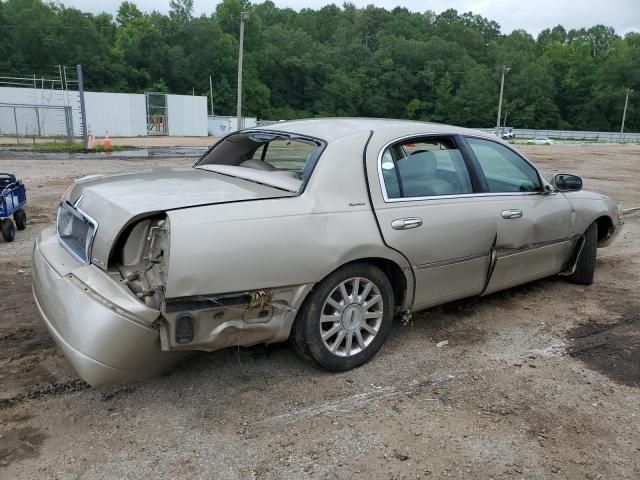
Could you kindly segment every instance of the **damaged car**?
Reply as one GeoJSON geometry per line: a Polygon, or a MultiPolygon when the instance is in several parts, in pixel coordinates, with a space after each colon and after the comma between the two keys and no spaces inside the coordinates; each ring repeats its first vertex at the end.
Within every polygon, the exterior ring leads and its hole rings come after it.
{"type": "Polygon", "coordinates": [[[580,177],[560,173],[547,180],[522,154],[495,136],[453,126],[384,119],[313,119],[287,122],[231,133],[212,146],[193,167],[88,177],[74,182],[60,200],[56,224],[44,230],[35,243],[33,258],[33,291],[38,310],[49,331],[80,376],[93,386],[151,378],[170,369],[192,352],[290,341],[298,354],[329,371],[343,371],[362,365],[376,354],[388,336],[394,317],[470,296],[485,295],[558,273],[579,284],[592,284],[597,248],[610,244],[624,224],[619,203],[604,195],[583,190],[580,177]]]}

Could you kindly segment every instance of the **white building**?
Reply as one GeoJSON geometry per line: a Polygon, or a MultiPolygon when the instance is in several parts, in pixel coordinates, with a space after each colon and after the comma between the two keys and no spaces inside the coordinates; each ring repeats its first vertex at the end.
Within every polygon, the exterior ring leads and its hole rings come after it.
{"type": "MultiPolygon", "coordinates": [[[[234,131],[238,130],[237,123],[237,116],[208,116],[208,134],[215,137],[222,137],[234,131]]],[[[257,118],[253,117],[243,117],[243,128],[254,128],[257,124],[257,118]]]]}
{"type": "MultiPolygon", "coordinates": [[[[101,137],[107,132],[110,136],[121,137],[154,135],[187,136],[208,136],[207,98],[202,96],[159,94],[137,94],[94,92],[85,92],[85,101],[87,125],[94,135],[101,137]],[[152,108],[148,108],[149,98],[153,103],[152,108]]],[[[74,136],[81,136],[81,119],[79,95],[77,91],[67,91],[31,88],[22,88],[0,87],[0,135],[15,135],[17,126],[19,136],[42,136],[65,135],[66,124],[64,106],[70,107],[74,136]]]]}

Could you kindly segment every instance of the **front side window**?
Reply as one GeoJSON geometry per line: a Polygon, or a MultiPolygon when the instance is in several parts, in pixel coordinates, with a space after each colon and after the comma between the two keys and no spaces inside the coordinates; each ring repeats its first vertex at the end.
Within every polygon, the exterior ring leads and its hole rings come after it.
{"type": "Polygon", "coordinates": [[[537,192],[542,191],[542,186],[536,170],[526,161],[510,149],[496,142],[483,139],[468,137],[467,140],[481,167],[489,187],[489,191],[493,193],[526,192],[537,192]]]}
{"type": "Polygon", "coordinates": [[[323,148],[323,144],[318,140],[277,132],[242,132],[230,135],[224,139],[200,159],[196,167],[272,186],[299,194],[310,177],[313,168],[323,148]]]}
{"type": "Polygon", "coordinates": [[[402,142],[388,147],[382,155],[381,168],[384,183],[388,199],[464,194],[473,193],[470,177],[462,155],[451,139],[443,138],[432,138],[402,142]]]}

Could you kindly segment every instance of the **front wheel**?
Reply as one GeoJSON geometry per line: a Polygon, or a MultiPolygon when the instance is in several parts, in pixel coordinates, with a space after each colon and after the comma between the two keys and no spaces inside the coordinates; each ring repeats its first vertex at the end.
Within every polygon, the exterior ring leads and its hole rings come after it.
{"type": "Polygon", "coordinates": [[[13,222],[10,218],[5,218],[0,221],[0,228],[2,235],[5,242],[12,242],[15,237],[15,227],[13,222]]]}
{"type": "Polygon", "coordinates": [[[24,230],[26,229],[27,221],[27,217],[25,212],[22,208],[15,211],[14,215],[13,215],[16,227],[19,230],[24,230]]]}
{"type": "Polygon", "coordinates": [[[583,285],[591,285],[593,281],[596,263],[596,256],[598,237],[597,223],[593,222],[587,229],[584,235],[584,243],[582,249],[578,258],[575,271],[567,277],[570,282],[583,285]]]}
{"type": "Polygon", "coordinates": [[[354,263],[338,269],[317,285],[303,305],[293,326],[291,341],[296,351],[303,357],[330,371],[345,371],[361,365],[370,360],[381,347],[389,333],[394,313],[394,299],[393,290],[389,280],[382,270],[372,265],[364,263],[354,263]]]}

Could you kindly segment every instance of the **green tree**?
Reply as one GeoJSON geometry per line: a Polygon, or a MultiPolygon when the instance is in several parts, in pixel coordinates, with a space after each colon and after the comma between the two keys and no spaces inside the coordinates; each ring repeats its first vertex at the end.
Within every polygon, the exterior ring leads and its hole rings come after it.
{"type": "MultiPolygon", "coordinates": [[[[58,65],[84,64],[87,89],[130,92],[161,91],[186,94],[207,92],[212,75],[215,112],[235,113],[240,12],[249,11],[252,18],[245,24],[244,113],[264,118],[280,119],[324,115],[402,117],[472,126],[491,126],[495,122],[501,69],[504,64],[512,68],[506,79],[503,114],[514,127],[531,127],[618,130],[627,87],[640,92],[640,32],[630,32],[622,38],[604,24],[567,31],[561,24],[542,30],[536,39],[521,29],[503,35],[497,22],[470,12],[461,13],[451,8],[437,15],[433,11],[413,12],[405,8],[356,7],[353,3],[331,4],[315,9],[280,8],[271,0],[253,3],[248,0],[222,0],[210,16],[193,17],[193,0],[171,0],[168,14],[142,12],[133,1],[122,1],[115,18],[105,13],[94,15],[41,0],[0,0],[0,72],[58,79],[58,65]]],[[[626,129],[640,131],[640,95],[633,93],[629,105],[626,129]]]]}

